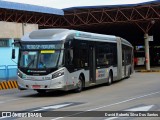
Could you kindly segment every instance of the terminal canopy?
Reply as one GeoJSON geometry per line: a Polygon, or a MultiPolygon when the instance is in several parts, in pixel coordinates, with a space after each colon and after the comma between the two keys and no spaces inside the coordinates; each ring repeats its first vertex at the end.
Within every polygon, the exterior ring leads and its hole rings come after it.
{"type": "Polygon", "coordinates": [[[42,13],[51,14],[60,15],[64,15],[64,14],[63,10],[54,8],[46,7],[42,6],[38,6],[29,4],[25,4],[12,2],[4,1],[0,1],[0,9],[3,9],[1,8],[5,9],[9,9],[23,11],[35,12],[42,13]]]}

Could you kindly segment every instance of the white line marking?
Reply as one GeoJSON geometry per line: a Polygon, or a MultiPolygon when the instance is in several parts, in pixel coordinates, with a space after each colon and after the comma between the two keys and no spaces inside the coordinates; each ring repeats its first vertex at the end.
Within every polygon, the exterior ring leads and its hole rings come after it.
{"type": "Polygon", "coordinates": [[[57,109],[67,106],[71,105],[73,103],[69,103],[67,104],[63,104],[50,106],[45,107],[41,107],[41,109],[33,110],[34,111],[39,111],[49,109],[57,109]]]}
{"type": "Polygon", "coordinates": [[[112,106],[120,104],[131,101],[145,97],[150,96],[155,94],[159,94],[160,92],[159,90],[158,92],[156,92],[144,95],[133,98],[119,102],[115,103],[109,105],[103,106],[96,108],[88,110],[86,111],[92,111],[97,110],[103,108],[112,106]]]}
{"type": "Polygon", "coordinates": [[[0,119],[8,118],[10,117],[0,117],[0,119]]]}
{"type": "MultiPolygon", "coordinates": [[[[53,106],[41,107],[41,109],[33,110],[33,111],[41,111],[41,110],[46,110],[46,109],[56,109],[71,105],[72,103],[68,103],[68,104],[53,105],[53,106]]],[[[0,117],[0,119],[4,119],[4,118],[11,118],[7,116],[4,116],[4,117],[0,117]]],[[[12,116],[11,117],[12,117],[12,116]]]]}
{"type": "Polygon", "coordinates": [[[88,111],[93,111],[104,108],[112,106],[117,105],[131,101],[142,98],[153,95],[158,94],[160,94],[160,91],[156,92],[154,92],[149,94],[143,95],[136,97],[132,98],[119,102],[111,104],[104,106],[99,107],[87,110],[83,112],[75,113],[77,114],[73,114],[66,116],[62,117],[58,117],[50,120],[55,120],[62,119],[63,118],[72,116],[76,115],[87,112],[88,111]]]}
{"type": "MultiPolygon", "coordinates": [[[[144,106],[130,109],[124,110],[125,111],[148,111],[155,105],[147,105],[149,106],[144,106]]],[[[106,120],[111,120],[119,118],[120,117],[112,117],[105,119],[106,120]]]]}
{"type": "Polygon", "coordinates": [[[65,117],[58,117],[54,119],[50,119],[52,120],[56,120],[64,118],[65,117]]]}
{"type": "Polygon", "coordinates": [[[154,105],[150,105],[146,106],[138,107],[134,108],[125,110],[123,111],[147,111],[151,109],[154,105]]]}

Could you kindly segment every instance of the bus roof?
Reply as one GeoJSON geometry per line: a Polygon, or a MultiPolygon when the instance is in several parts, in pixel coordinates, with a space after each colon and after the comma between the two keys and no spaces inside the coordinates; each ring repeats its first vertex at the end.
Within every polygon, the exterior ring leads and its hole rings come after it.
{"type": "MultiPolygon", "coordinates": [[[[70,36],[76,39],[86,40],[93,41],[101,41],[106,42],[104,41],[111,42],[115,42],[117,41],[117,37],[112,35],[107,35],[94,33],[78,31],[77,30],[61,29],[40,29],[42,30],[37,30],[32,32],[28,34],[23,37],[22,37],[21,41],[29,42],[30,40],[30,42],[43,41],[63,41],[69,36],[70,36]]],[[[122,38],[122,42],[124,42],[126,44],[132,45],[129,42],[123,39],[122,38]]]]}
{"type": "Polygon", "coordinates": [[[120,39],[122,40],[122,44],[127,45],[133,48],[132,44],[126,40],[124,39],[120,39]]]}

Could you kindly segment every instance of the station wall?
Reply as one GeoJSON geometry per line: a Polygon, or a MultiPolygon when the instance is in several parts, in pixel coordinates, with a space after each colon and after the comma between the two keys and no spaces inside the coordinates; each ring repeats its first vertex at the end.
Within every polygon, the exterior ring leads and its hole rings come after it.
{"type": "Polygon", "coordinates": [[[0,38],[20,38],[25,34],[30,32],[34,30],[37,30],[38,28],[38,24],[34,24],[22,23],[8,22],[0,21],[0,27],[1,25],[0,30],[0,38]]]}
{"type": "Polygon", "coordinates": [[[16,78],[17,70],[17,66],[18,52],[19,48],[17,47],[15,47],[16,53],[16,59],[14,60],[11,59],[12,51],[12,43],[16,40],[20,39],[23,35],[28,33],[34,30],[37,30],[38,28],[38,24],[32,24],[9,22],[0,21],[0,53],[0,81],[3,80],[7,80],[16,78]]]}

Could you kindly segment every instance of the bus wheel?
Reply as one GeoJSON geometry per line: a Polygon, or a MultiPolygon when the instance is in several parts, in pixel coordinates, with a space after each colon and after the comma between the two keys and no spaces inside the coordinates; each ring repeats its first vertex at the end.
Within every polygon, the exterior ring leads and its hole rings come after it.
{"type": "Polygon", "coordinates": [[[77,89],[76,87],[75,92],[77,92],[77,93],[82,91],[83,87],[83,81],[81,76],[80,75],[79,80],[77,84],[77,89]]]}
{"type": "Polygon", "coordinates": [[[35,90],[40,94],[45,94],[46,92],[46,90],[41,89],[37,89],[39,90],[35,90]]]}
{"type": "Polygon", "coordinates": [[[107,86],[108,84],[108,86],[112,84],[113,78],[112,72],[110,70],[109,74],[107,86]]]}

